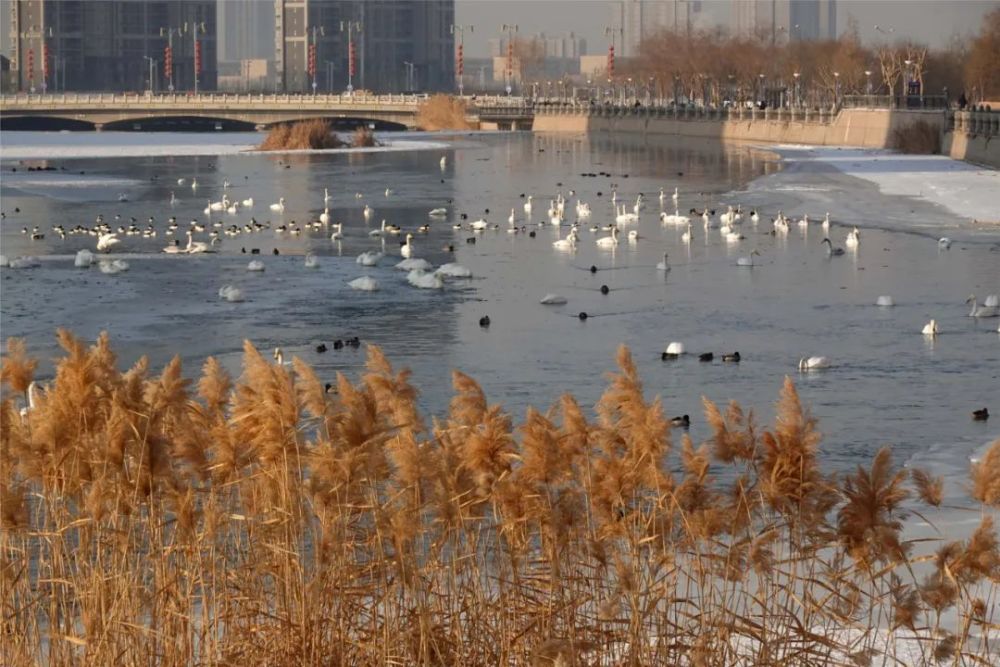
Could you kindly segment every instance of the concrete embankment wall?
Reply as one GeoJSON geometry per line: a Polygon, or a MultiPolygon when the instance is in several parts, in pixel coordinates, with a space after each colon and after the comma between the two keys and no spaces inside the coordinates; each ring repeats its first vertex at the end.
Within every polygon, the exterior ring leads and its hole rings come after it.
{"type": "Polygon", "coordinates": [[[787,113],[765,118],[760,112],[753,117],[748,114],[741,118],[663,115],[636,110],[607,114],[536,114],[533,130],[544,132],[622,132],[699,137],[736,141],[884,148],[889,147],[895,130],[920,121],[924,121],[942,127],[944,114],[940,111],[902,111],[855,109],[843,109],[834,117],[827,117],[824,122],[803,119],[802,113],[791,119],[787,113]]]}
{"type": "Polygon", "coordinates": [[[951,157],[993,167],[1000,168],[1000,112],[984,111],[958,111],[952,115],[943,135],[942,146],[942,153],[951,157]]]}

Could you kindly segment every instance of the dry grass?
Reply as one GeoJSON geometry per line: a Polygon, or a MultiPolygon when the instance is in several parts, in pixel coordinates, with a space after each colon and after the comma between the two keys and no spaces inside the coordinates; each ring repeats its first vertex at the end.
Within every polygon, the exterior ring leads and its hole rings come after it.
{"type": "Polygon", "coordinates": [[[892,148],[908,154],[939,154],[941,150],[941,134],[940,129],[937,125],[921,120],[893,130],[891,141],[892,148]]]}
{"type": "MultiPolygon", "coordinates": [[[[970,540],[942,545],[918,579],[914,546],[901,537],[902,504],[910,493],[907,475],[893,466],[888,448],[841,483],[818,466],[819,433],[789,380],[780,395],[776,424],[761,428],[734,403],[724,410],[704,402],[713,437],[706,444],[674,443],[659,400],[646,400],[631,356],[624,348],[592,422],[569,395],[545,412],[530,410],[520,427],[467,376],[454,373],[455,396],[447,414],[428,422],[419,414],[409,373],[394,369],[377,348],[368,348],[367,371],[356,384],[340,375],[330,395],[310,368],[296,358],[290,369],[272,364],[246,343],[242,376],[234,381],[210,358],[197,381],[184,380],[178,358],[155,376],[144,359],[122,374],[105,336],[90,347],[60,331],[64,353],[52,382],[22,419],[17,412],[35,370],[20,341],[7,343],[0,414],[0,641],[4,666],[92,664],[524,665],[798,665],[897,664],[878,641],[877,627],[908,629],[923,638],[924,657],[974,665],[969,637],[993,633],[1000,554],[993,525],[987,516],[970,540]]],[[[973,473],[974,494],[982,503],[999,504],[1000,440],[973,473]]],[[[916,492],[930,502],[941,502],[938,482],[921,473],[916,492]]]]}
{"type": "Polygon", "coordinates": [[[355,148],[371,147],[375,147],[380,145],[375,136],[374,131],[366,127],[359,126],[355,130],[352,136],[351,146],[355,148]]]}
{"type": "Polygon", "coordinates": [[[320,119],[315,119],[291,123],[283,123],[273,126],[264,141],[259,145],[259,150],[291,150],[314,149],[330,149],[342,147],[344,144],[333,131],[330,122],[320,119]]]}
{"type": "Polygon", "coordinates": [[[418,111],[417,126],[426,131],[451,130],[463,130],[472,129],[466,118],[466,104],[459,98],[443,94],[438,94],[431,97],[421,105],[418,111]]]}

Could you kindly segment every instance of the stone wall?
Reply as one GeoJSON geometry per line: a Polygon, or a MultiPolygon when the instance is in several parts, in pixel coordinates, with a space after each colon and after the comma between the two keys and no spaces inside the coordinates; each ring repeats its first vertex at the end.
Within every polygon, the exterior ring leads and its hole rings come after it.
{"type": "Polygon", "coordinates": [[[942,152],[950,157],[993,167],[1000,168],[1000,112],[990,111],[957,111],[949,114],[943,135],[942,152]]]}

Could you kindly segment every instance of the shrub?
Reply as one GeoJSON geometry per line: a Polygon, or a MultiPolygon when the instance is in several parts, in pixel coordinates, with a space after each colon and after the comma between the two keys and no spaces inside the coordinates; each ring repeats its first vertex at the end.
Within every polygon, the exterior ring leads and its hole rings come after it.
{"type": "Polygon", "coordinates": [[[259,147],[259,150],[282,150],[325,149],[338,148],[344,145],[333,131],[330,122],[322,119],[314,119],[290,123],[283,123],[273,126],[268,135],[259,147]]]}
{"type": "Polygon", "coordinates": [[[893,148],[901,152],[911,154],[939,154],[941,150],[941,142],[940,129],[937,125],[921,120],[893,130],[891,143],[893,148]]]}
{"type": "Polygon", "coordinates": [[[377,140],[373,131],[367,127],[359,126],[355,130],[352,136],[351,146],[356,148],[369,147],[375,147],[381,145],[377,140]]]}
{"type": "Polygon", "coordinates": [[[419,106],[417,120],[417,125],[421,128],[428,131],[447,130],[464,130],[472,128],[466,119],[466,105],[462,99],[448,95],[439,94],[431,97],[419,106]]]}

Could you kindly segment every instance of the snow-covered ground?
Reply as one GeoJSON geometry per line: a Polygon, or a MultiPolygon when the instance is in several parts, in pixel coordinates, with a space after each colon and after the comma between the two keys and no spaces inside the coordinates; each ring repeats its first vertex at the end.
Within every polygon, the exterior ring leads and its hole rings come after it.
{"type": "Polygon", "coordinates": [[[876,183],[883,194],[917,197],[941,205],[967,221],[1000,226],[1000,171],[984,168],[944,156],[928,155],[905,155],[886,150],[824,147],[780,146],[777,151],[788,162],[814,161],[831,165],[843,173],[876,183]]]}

